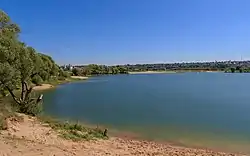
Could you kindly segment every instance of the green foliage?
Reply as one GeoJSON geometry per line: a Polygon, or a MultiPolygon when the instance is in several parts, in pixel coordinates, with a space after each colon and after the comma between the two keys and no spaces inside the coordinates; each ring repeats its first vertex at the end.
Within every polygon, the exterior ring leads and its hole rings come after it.
{"type": "Polygon", "coordinates": [[[0,88],[0,98],[3,97],[7,96],[8,95],[8,91],[6,89],[2,88],[0,88]]]}
{"type": "Polygon", "coordinates": [[[165,63],[157,64],[142,64],[128,65],[130,64],[125,65],[109,66],[98,65],[78,66],[76,67],[86,70],[83,75],[89,75],[110,74],[127,74],[128,72],[159,71],[198,71],[196,72],[203,71],[220,71],[231,72],[229,68],[238,68],[234,71],[237,72],[246,72],[245,69],[250,69],[250,61],[223,61],[219,62],[200,62],[180,63],[169,63],[163,64],[165,63]]]}
{"type": "Polygon", "coordinates": [[[74,68],[72,71],[73,73],[73,75],[80,76],[96,75],[111,74],[127,74],[128,72],[127,68],[126,68],[122,66],[109,66],[93,64],[91,64],[86,66],[74,68]]]}
{"type": "Polygon", "coordinates": [[[242,67],[241,69],[240,67],[239,72],[242,73],[243,71],[242,67]]]}
{"type": "Polygon", "coordinates": [[[81,75],[81,71],[82,72],[80,68],[74,68],[73,67],[72,72],[74,76],[78,76],[81,75]]]}
{"type": "Polygon", "coordinates": [[[230,68],[231,72],[231,73],[235,73],[236,69],[234,68],[230,68]]]}
{"type": "Polygon", "coordinates": [[[250,73],[250,68],[248,67],[241,67],[237,66],[236,68],[232,67],[228,69],[225,70],[225,72],[230,73],[250,73]]]}
{"type": "Polygon", "coordinates": [[[47,55],[36,52],[36,50],[30,47],[19,41],[18,37],[20,30],[18,26],[11,21],[7,14],[0,10],[0,91],[5,94],[6,91],[8,91],[16,103],[18,107],[20,112],[34,115],[41,111],[41,107],[37,101],[36,97],[31,97],[32,89],[32,83],[39,85],[44,81],[48,81],[56,78],[59,74],[59,68],[51,57],[47,55]],[[19,95],[13,91],[20,89],[19,95]]]}
{"type": "Polygon", "coordinates": [[[43,79],[39,76],[41,75],[36,75],[31,79],[33,80],[31,80],[33,84],[37,85],[41,85],[43,81],[43,79]]]}
{"type": "Polygon", "coordinates": [[[59,77],[63,77],[66,78],[70,77],[71,73],[70,75],[70,72],[66,71],[63,71],[61,68],[59,71],[59,77]]]}
{"type": "Polygon", "coordinates": [[[34,99],[34,101],[32,101],[19,105],[18,109],[17,111],[21,113],[26,113],[24,114],[35,116],[41,113],[42,111],[42,105],[41,103],[37,103],[34,99]]]}
{"type": "Polygon", "coordinates": [[[40,117],[41,121],[45,122],[46,123],[55,130],[57,130],[61,135],[61,137],[68,139],[75,140],[73,141],[86,140],[96,139],[98,138],[103,139],[107,139],[108,137],[104,135],[103,130],[99,128],[88,128],[83,126],[83,125],[76,123],[63,122],[56,120],[52,118],[44,117],[40,117]]]}
{"type": "Polygon", "coordinates": [[[40,66],[40,70],[39,70],[40,72],[38,73],[44,81],[48,81],[51,77],[56,76],[58,76],[60,71],[59,67],[55,63],[53,59],[49,56],[44,54],[39,53],[39,55],[42,61],[42,65],[40,66]]]}

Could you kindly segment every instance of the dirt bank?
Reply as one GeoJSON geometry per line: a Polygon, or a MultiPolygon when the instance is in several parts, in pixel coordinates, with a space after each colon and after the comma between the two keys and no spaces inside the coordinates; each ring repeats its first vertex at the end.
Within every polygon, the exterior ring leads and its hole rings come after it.
{"type": "Polygon", "coordinates": [[[100,140],[84,141],[76,142],[69,140],[62,139],[58,134],[47,125],[41,123],[34,118],[25,115],[21,115],[22,119],[18,121],[12,118],[7,120],[8,129],[4,131],[1,131],[0,140],[0,155],[22,156],[39,155],[64,156],[71,156],[75,155],[80,156],[102,156],[106,155],[113,156],[124,156],[122,155],[130,156],[134,155],[141,156],[160,156],[164,155],[173,156],[191,156],[200,155],[213,156],[217,155],[221,156],[228,155],[234,155],[236,154],[223,153],[215,152],[207,150],[186,148],[146,141],[133,140],[129,139],[125,139],[113,137],[108,140],[100,140]]]}

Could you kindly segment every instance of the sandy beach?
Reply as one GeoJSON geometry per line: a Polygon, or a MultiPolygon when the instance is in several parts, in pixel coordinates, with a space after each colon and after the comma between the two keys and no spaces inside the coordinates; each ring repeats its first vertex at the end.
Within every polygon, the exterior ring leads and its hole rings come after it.
{"type": "Polygon", "coordinates": [[[236,154],[212,151],[210,150],[189,148],[177,146],[166,144],[162,144],[154,142],[147,141],[113,137],[107,140],[103,140],[81,141],[75,142],[70,140],[66,140],[59,137],[57,133],[51,129],[48,125],[40,123],[36,118],[20,114],[23,120],[16,120],[15,118],[11,118],[7,119],[7,130],[1,131],[0,138],[0,155],[33,156],[40,155],[63,156],[102,156],[106,155],[113,156],[134,156],[132,155],[141,156],[164,156],[162,155],[171,156],[218,156],[235,156],[241,154],[236,154]]]}
{"type": "Polygon", "coordinates": [[[39,86],[35,86],[34,85],[33,90],[39,91],[37,90],[44,90],[53,88],[54,86],[50,84],[43,84],[39,86]]]}
{"type": "MultiPolygon", "coordinates": [[[[56,87],[54,85],[48,84],[43,84],[41,85],[32,87],[34,88],[32,89],[37,91],[50,89],[56,87]]],[[[71,76],[72,79],[83,80],[89,79],[87,78],[89,77],[80,76],[71,76]]]]}
{"type": "Polygon", "coordinates": [[[75,79],[79,79],[84,80],[88,79],[88,77],[82,76],[71,76],[71,78],[75,79]]]}

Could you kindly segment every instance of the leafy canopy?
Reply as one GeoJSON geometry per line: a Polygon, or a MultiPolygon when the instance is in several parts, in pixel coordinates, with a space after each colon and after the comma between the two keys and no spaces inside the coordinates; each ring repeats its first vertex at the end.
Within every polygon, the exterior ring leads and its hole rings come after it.
{"type": "Polygon", "coordinates": [[[36,108],[37,102],[36,98],[29,97],[32,90],[32,82],[39,81],[46,81],[53,77],[57,77],[59,74],[59,68],[51,57],[44,54],[39,53],[33,48],[20,41],[18,37],[20,30],[19,26],[12,22],[8,15],[4,12],[0,10],[0,92],[8,91],[19,106],[21,111],[25,113],[30,113],[35,112],[32,108],[36,108]],[[14,91],[20,89],[20,95],[14,94],[14,91]]]}

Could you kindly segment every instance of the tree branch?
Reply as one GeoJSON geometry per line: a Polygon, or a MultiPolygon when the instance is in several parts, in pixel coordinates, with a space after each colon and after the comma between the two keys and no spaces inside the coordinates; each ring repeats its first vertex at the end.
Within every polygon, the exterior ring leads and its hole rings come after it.
{"type": "Polygon", "coordinates": [[[33,73],[30,77],[32,78],[39,73],[37,72],[35,73],[33,73]]]}
{"type": "Polygon", "coordinates": [[[14,100],[14,101],[20,105],[21,103],[17,98],[13,92],[10,88],[6,86],[6,88],[9,92],[14,100]]]}
{"type": "Polygon", "coordinates": [[[26,92],[24,100],[26,101],[33,88],[31,86],[29,89],[27,82],[24,82],[24,84],[26,88],[26,92]]]}
{"type": "Polygon", "coordinates": [[[26,82],[24,80],[24,84],[27,91],[28,90],[28,86],[26,82]]]}
{"type": "Polygon", "coordinates": [[[24,98],[24,94],[26,91],[24,84],[24,82],[21,82],[21,99],[23,102],[24,98]]]}

